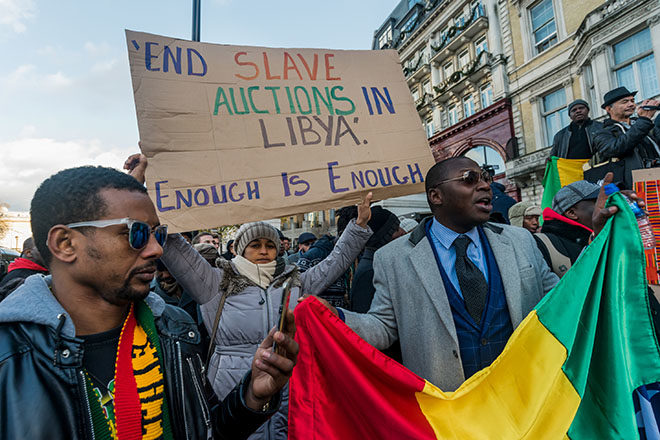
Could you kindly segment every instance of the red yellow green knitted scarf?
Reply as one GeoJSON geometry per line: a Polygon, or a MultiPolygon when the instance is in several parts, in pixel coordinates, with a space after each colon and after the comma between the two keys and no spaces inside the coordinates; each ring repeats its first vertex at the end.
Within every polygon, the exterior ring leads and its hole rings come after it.
{"type": "Polygon", "coordinates": [[[161,361],[162,353],[152,312],[144,302],[140,301],[132,305],[123,325],[118,345],[115,367],[114,387],[114,422],[106,416],[89,376],[86,376],[86,387],[90,405],[95,438],[113,440],[140,439],[144,440],[157,439],[173,440],[164,385],[164,380],[161,361]]]}

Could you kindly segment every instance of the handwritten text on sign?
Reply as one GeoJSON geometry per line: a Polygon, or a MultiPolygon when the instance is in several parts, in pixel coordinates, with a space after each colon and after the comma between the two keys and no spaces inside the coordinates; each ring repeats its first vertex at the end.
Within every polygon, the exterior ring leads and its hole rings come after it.
{"type": "Polygon", "coordinates": [[[283,216],[355,203],[365,189],[372,190],[379,199],[423,191],[423,177],[433,161],[395,51],[341,51],[305,49],[280,49],[204,44],[127,31],[127,38],[142,150],[150,159],[147,177],[149,189],[162,220],[174,230],[188,230],[283,216]]]}

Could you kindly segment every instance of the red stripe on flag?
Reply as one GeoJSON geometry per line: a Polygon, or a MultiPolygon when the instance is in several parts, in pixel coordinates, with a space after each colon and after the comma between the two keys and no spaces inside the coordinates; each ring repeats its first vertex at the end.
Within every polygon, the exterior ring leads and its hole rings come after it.
{"type": "Polygon", "coordinates": [[[312,296],[296,307],[296,339],[300,346],[300,350],[290,383],[289,438],[294,440],[333,439],[349,440],[384,439],[412,439],[419,440],[436,438],[415,397],[415,392],[421,392],[425,385],[425,381],[395,361],[381,353],[363,340],[312,296]]]}

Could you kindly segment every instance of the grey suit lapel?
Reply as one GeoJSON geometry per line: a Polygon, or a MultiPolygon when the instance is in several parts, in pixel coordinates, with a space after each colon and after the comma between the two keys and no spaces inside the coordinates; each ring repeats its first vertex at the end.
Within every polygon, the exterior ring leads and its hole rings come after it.
{"type": "Polygon", "coordinates": [[[458,345],[458,340],[452,312],[434,254],[428,239],[425,238],[416,244],[409,254],[411,262],[426,293],[430,299],[443,323],[448,330],[455,343],[458,345]]]}
{"type": "Polygon", "coordinates": [[[487,227],[484,227],[484,231],[494,255],[501,276],[511,320],[514,327],[522,321],[521,296],[521,281],[518,264],[516,264],[515,251],[513,245],[508,238],[504,237],[501,233],[494,231],[487,227]]]}

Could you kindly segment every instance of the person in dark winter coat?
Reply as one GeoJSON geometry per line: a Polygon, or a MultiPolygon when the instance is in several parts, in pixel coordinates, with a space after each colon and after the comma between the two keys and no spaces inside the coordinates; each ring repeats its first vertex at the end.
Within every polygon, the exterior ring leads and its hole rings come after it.
{"type": "Polygon", "coordinates": [[[235,256],[235,253],[233,252],[234,240],[229,240],[227,243],[227,251],[221,255],[221,257],[228,261],[232,260],[235,256]]]}
{"type": "Polygon", "coordinates": [[[37,274],[48,275],[48,270],[38,250],[35,245],[32,236],[24,241],[21,256],[8,265],[8,273],[4,276],[0,282],[0,302],[22,284],[27,277],[37,274]]]}
{"type": "Polygon", "coordinates": [[[624,171],[623,184],[626,189],[632,189],[632,170],[658,166],[660,158],[660,118],[652,119],[657,111],[643,109],[644,106],[660,106],[660,101],[652,100],[645,100],[637,107],[634,98],[636,91],[629,91],[624,87],[619,87],[605,94],[602,108],[606,110],[609,116],[603,123],[603,129],[597,132],[594,141],[595,148],[602,161],[613,158],[624,161],[624,171]],[[638,119],[630,118],[637,111],[638,119]]]}
{"type": "Polygon", "coordinates": [[[567,126],[558,131],[554,136],[552,148],[549,156],[572,159],[591,159],[595,151],[593,144],[596,133],[602,129],[602,123],[593,120],[589,118],[589,107],[587,102],[581,99],[577,99],[568,105],[568,115],[572,122],[567,126]]]}
{"type": "Polygon", "coordinates": [[[373,259],[376,251],[394,239],[405,234],[404,230],[400,228],[400,221],[392,212],[379,206],[372,207],[372,217],[369,224],[374,233],[365,245],[365,249],[361,256],[356,270],[353,277],[350,293],[350,298],[351,310],[360,313],[365,313],[369,310],[375,292],[375,288],[373,284],[373,259]]]}
{"type": "Polygon", "coordinates": [[[493,196],[492,203],[493,208],[491,212],[491,221],[499,222],[501,223],[503,219],[505,224],[509,224],[508,210],[516,203],[516,200],[509,196],[505,192],[505,187],[502,183],[494,182],[490,184],[493,196]]]}

